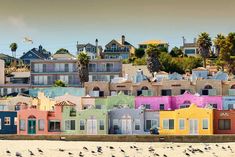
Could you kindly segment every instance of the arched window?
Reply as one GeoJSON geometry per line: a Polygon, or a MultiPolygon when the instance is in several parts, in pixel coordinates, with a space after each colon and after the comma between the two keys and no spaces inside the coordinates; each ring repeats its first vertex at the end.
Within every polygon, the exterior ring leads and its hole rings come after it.
{"type": "Polygon", "coordinates": [[[183,104],[191,104],[191,102],[189,100],[185,100],[183,104]]]}
{"type": "Polygon", "coordinates": [[[207,85],[203,88],[206,89],[213,89],[211,85],[207,85]]]}
{"type": "Polygon", "coordinates": [[[148,90],[148,87],[144,86],[140,89],[143,90],[148,90]]]}
{"type": "Polygon", "coordinates": [[[99,87],[95,87],[94,86],[93,91],[100,91],[100,88],[99,87]]]}
{"type": "Polygon", "coordinates": [[[231,89],[235,89],[235,84],[231,86],[231,89]]]}
{"type": "Polygon", "coordinates": [[[37,118],[33,115],[31,115],[27,118],[30,119],[35,119],[37,118]]]}

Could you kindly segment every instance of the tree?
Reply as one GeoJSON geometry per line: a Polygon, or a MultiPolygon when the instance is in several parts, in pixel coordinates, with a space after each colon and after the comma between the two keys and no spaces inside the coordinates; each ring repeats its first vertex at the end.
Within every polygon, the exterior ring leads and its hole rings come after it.
{"type": "Polygon", "coordinates": [[[197,43],[199,50],[199,52],[201,56],[203,59],[203,67],[206,68],[206,59],[209,57],[212,44],[211,38],[210,37],[208,33],[204,32],[200,34],[198,38],[197,43]]]}
{"type": "Polygon", "coordinates": [[[88,55],[86,54],[88,53],[83,52],[79,53],[79,54],[77,58],[78,58],[78,68],[79,76],[81,83],[82,86],[84,86],[84,83],[89,81],[89,73],[88,68],[89,62],[90,60],[88,55]]]}
{"type": "Polygon", "coordinates": [[[54,83],[54,87],[66,87],[65,83],[61,80],[56,80],[54,83]]]}
{"type": "Polygon", "coordinates": [[[146,51],[142,48],[137,48],[139,49],[135,49],[135,56],[138,58],[142,58],[144,56],[145,52],[146,51]]]}
{"type": "Polygon", "coordinates": [[[222,34],[218,34],[213,41],[215,46],[216,56],[219,56],[220,51],[222,43],[225,38],[226,37],[222,34]]]}
{"type": "Polygon", "coordinates": [[[69,53],[69,51],[67,49],[61,48],[55,52],[58,54],[62,54],[69,53]]]}
{"type": "Polygon", "coordinates": [[[9,46],[12,52],[12,57],[16,57],[16,54],[14,54],[16,51],[18,47],[17,43],[11,43],[10,46],[9,46]]]}
{"type": "Polygon", "coordinates": [[[146,50],[147,56],[148,54],[147,61],[147,67],[149,71],[152,75],[154,78],[154,72],[158,72],[160,69],[160,63],[158,59],[158,58],[160,54],[160,52],[156,45],[149,45],[149,46],[146,50]]]}
{"type": "Polygon", "coordinates": [[[183,57],[183,51],[177,47],[176,47],[172,48],[172,50],[170,51],[170,55],[173,57],[183,57]]]}
{"type": "Polygon", "coordinates": [[[227,65],[228,71],[230,73],[235,74],[235,33],[230,33],[224,38],[226,39],[222,39],[220,45],[220,52],[218,62],[224,66],[225,65],[227,65]]]}

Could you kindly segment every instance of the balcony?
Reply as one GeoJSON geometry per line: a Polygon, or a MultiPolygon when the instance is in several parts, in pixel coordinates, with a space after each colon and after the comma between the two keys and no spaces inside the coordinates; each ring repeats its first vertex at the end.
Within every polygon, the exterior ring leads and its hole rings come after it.
{"type": "Polygon", "coordinates": [[[235,96],[235,89],[229,89],[228,94],[229,92],[229,96],[235,96]]]}
{"type": "Polygon", "coordinates": [[[48,113],[48,117],[55,117],[56,115],[54,111],[49,111],[48,113]]]}
{"type": "Polygon", "coordinates": [[[130,50],[127,48],[123,49],[106,49],[105,48],[104,53],[123,53],[128,52],[128,54],[130,50]]]}
{"type": "Polygon", "coordinates": [[[215,96],[216,94],[216,89],[202,89],[201,91],[201,95],[215,96]]]}

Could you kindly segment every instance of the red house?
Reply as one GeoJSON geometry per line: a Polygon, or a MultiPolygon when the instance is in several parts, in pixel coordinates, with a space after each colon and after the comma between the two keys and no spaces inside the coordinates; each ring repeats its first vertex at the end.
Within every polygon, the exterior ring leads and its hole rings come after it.
{"type": "Polygon", "coordinates": [[[215,110],[214,113],[214,134],[235,134],[235,110],[215,110]]]}

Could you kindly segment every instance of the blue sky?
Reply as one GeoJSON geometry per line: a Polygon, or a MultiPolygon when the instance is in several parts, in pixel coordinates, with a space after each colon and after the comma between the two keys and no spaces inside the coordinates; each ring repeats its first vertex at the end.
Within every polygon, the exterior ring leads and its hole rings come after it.
{"type": "Polygon", "coordinates": [[[9,47],[10,42],[14,42],[18,43],[17,57],[18,57],[33,47],[37,47],[41,44],[45,48],[53,53],[58,49],[63,47],[74,53],[76,52],[76,42],[83,43],[94,43],[95,39],[99,38],[99,43],[103,46],[113,39],[120,39],[122,34],[126,35],[126,40],[136,46],[142,41],[150,39],[159,39],[168,41],[171,47],[182,45],[182,36],[185,36],[187,41],[191,41],[201,32],[205,31],[210,33],[213,38],[218,33],[226,33],[235,31],[235,23],[234,19],[235,15],[235,0],[229,0],[218,1],[214,0],[148,0],[82,0],[43,0],[39,1],[25,0],[1,0],[0,11],[0,52],[11,54],[9,47]],[[23,37],[30,37],[35,42],[32,44],[23,43],[23,37]]]}

